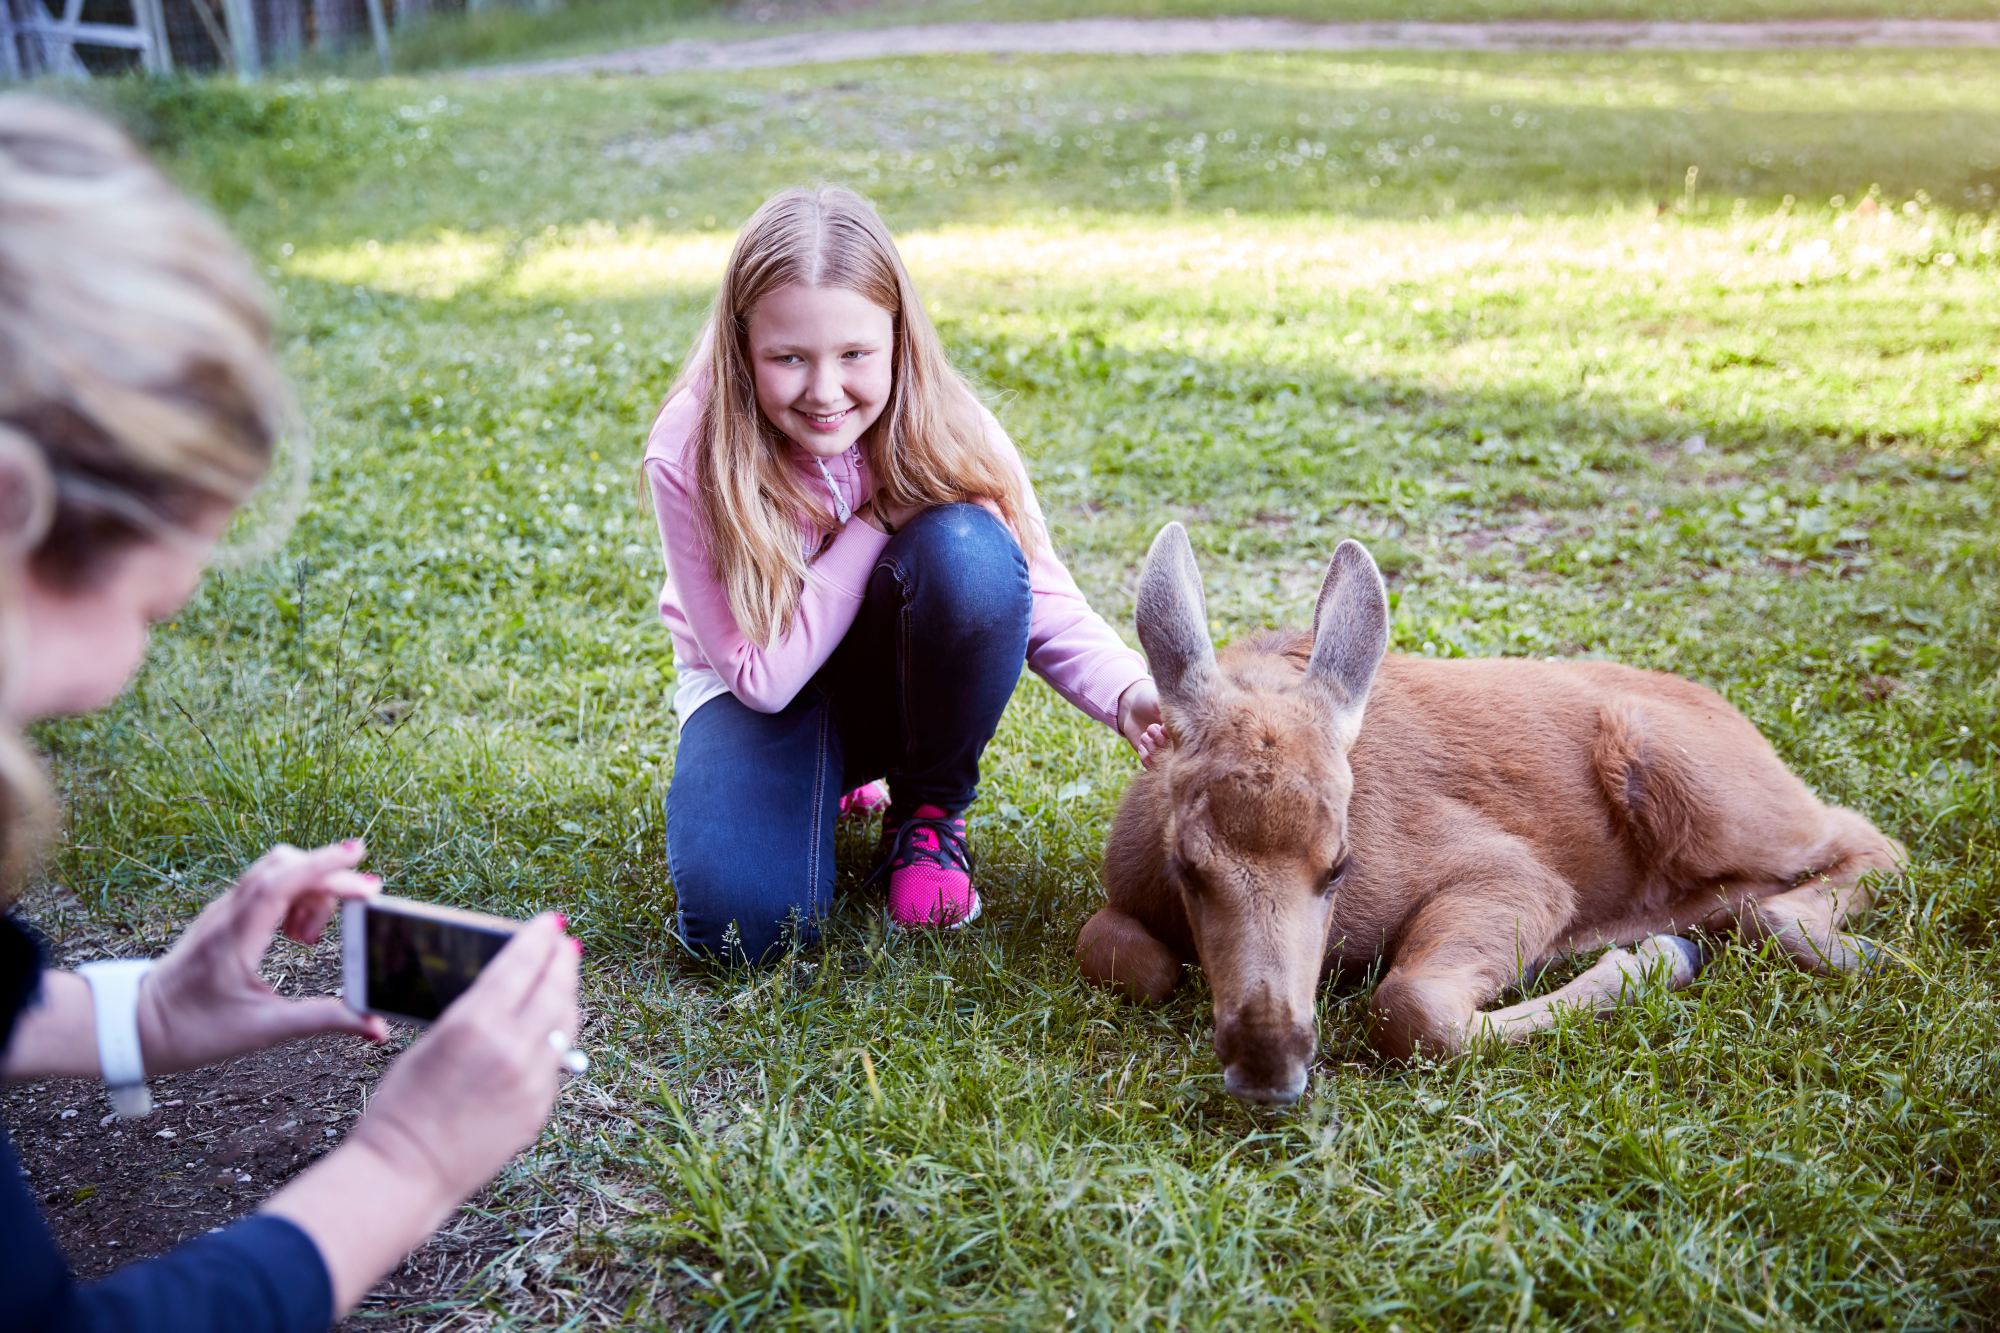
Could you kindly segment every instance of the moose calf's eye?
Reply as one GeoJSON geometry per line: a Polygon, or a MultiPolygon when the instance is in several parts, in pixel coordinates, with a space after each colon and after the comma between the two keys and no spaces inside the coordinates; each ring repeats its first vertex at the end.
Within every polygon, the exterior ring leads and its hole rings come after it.
{"type": "Polygon", "coordinates": [[[1344,854],[1328,869],[1323,885],[1323,891],[1329,891],[1339,885],[1346,875],[1351,858],[1344,854]]]}

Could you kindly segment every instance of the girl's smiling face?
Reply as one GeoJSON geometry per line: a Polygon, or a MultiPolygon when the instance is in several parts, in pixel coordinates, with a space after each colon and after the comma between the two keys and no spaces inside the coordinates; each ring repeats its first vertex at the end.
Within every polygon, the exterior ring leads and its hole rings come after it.
{"type": "Polygon", "coordinates": [[[878,419],[892,390],[895,331],[892,314],[853,290],[792,285],[770,292],[752,309],[748,323],[748,350],[754,373],[757,402],[766,417],[787,437],[815,456],[832,458],[848,450],[878,419]]]}

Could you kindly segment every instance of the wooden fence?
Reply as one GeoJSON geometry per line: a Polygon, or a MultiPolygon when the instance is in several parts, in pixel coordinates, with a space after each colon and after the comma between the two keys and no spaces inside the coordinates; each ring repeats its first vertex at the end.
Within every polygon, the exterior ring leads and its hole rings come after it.
{"type": "Polygon", "coordinates": [[[444,13],[482,10],[497,2],[547,9],[553,0],[0,0],[0,80],[50,75],[80,78],[139,70],[159,75],[181,70],[233,72],[246,81],[258,79],[266,68],[294,64],[304,52],[337,53],[372,41],[384,71],[388,69],[391,31],[444,13]]]}

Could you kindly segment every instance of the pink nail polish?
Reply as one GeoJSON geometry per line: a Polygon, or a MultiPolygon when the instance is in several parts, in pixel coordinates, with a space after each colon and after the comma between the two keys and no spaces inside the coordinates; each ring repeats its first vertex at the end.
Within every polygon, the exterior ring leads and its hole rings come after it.
{"type": "Polygon", "coordinates": [[[554,914],[559,927],[562,931],[567,932],[568,928],[568,923],[566,914],[557,910],[554,914]]]}
{"type": "Polygon", "coordinates": [[[585,954],[586,950],[584,942],[572,936],[569,940],[579,958],[585,954]]]}

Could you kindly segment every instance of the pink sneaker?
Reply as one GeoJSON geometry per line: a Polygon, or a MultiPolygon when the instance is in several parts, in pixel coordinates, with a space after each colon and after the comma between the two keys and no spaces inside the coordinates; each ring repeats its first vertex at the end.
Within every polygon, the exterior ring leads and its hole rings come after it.
{"type": "Polygon", "coordinates": [[[891,925],[905,929],[921,927],[959,928],[978,917],[982,906],[971,881],[972,859],[966,840],[964,819],[929,805],[921,806],[895,831],[886,865],[889,875],[887,910],[891,925]]]}
{"type": "Polygon", "coordinates": [[[861,786],[843,795],[839,804],[837,817],[841,819],[853,818],[863,820],[885,810],[889,803],[889,796],[884,783],[877,781],[861,786]]]}

